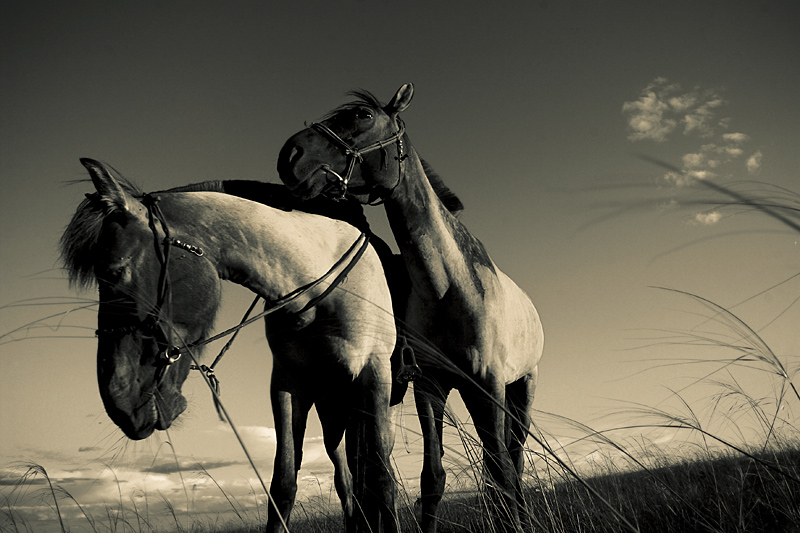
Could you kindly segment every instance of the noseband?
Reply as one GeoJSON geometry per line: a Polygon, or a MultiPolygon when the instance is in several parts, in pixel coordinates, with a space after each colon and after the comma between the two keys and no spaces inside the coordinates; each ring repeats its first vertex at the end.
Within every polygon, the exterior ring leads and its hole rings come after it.
{"type": "Polygon", "coordinates": [[[356,163],[363,163],[363,155],[381,149],[383,156],[383,168],[387,168],[385,147],[393,143],[397,144],[398,153],[397,158],[400,170],[397,183],[390,191],[389,196],[398,185],[402,176],[402,161],[408,156],[404,154],[403,142],[402,138],[405,132],[404,123],[398,118],[399,126],[398,132],[387,138],[376,142],[362,148],[352,147],[337,134],[325,125],[317,122],[311,124],[307,127],[317,132],[328,139],[343,152],[347,159],[347,165],[344,175],[340,175],[327,165],[322,167],[326,173],[333,175],[336,179],[334,191],[328,191],[322,194],[328,195],[333,192],[332,197],[335,201],[344,199],[347,192],[350,179],[356,163]]]}

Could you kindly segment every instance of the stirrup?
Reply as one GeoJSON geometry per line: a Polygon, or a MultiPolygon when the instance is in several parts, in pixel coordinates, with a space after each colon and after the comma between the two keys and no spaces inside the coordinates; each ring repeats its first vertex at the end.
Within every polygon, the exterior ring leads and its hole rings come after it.
{"type": "Polygon", "coordinates": [[[409,345],[405,336],[403,334],[402,339],[403,344],[401,350],[401,364],[396,376],[397,381],[406,384],[415,380],[422,376],[422,370],[417,364],[413,350],[409,345]]]}

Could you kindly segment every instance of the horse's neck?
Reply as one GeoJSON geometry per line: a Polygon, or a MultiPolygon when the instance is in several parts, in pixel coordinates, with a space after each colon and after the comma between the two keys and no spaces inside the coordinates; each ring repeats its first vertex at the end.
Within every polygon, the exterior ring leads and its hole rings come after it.
{"type": "Polygon", "coordinates": [[[403,179],[385,205],[388,219],[396,241],[405,260],[413,284],[422,295],[440,298],[455,284],[464,278],[466,263],[465,257],[454,234],[454,228],[460,227],[460,223],[446,209],[437,196],[425,174],[418,156],[411,147],[403,179]]]}
{"type": "Polygon", "coordinates": [[[184,220],[182,228],[188,243],[193,244],[189,239],[201,239],[210,259],[214,262],[221,278],[243,285],[269,300],[274,300],[319,277],[343,254],[358,236],[358,231],[343,223],[301,212],[287,212],[224,194],[197,192],[184,195],[176,200],[196,205],[197,209],[186,211],[197,215],[184,220]],[[347,226],[351,231],[342,231],[337,225],[347,226]]]}

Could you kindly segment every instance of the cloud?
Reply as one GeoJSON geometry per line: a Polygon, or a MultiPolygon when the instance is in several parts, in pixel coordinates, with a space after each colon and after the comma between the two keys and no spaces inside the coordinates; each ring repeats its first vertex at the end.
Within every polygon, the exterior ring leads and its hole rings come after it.
{"type": "Polygon", "coordinates": [[[696,104],[697,100],[696,95],[686,94],[684,95],[670,98],[669,103],[673,110],[678,111],[678,112],[687,110],[691,108],[696,104]]]}
{"type": "Polygon", "coordinates": [[[679,123],[684,124],[683,135],[695,134],[704,137],[711,137],[717,127],[727,127],[728,119],[716,119],[717,109],[724,105],[725,101],[713,91],[697,89],[686,91],[678,84],[670,84],[666,78],[660,77],[651,82],[642,92],[637,100],[623,103],[622,112],[628,116],[629,140],[633,141],[648,140],[663,142],[674,131],[679,123]]]}
{"type": "Polygon", "coordinates": [[[727,133],[722,135],[723,139],[730,142],[737,143],[742,143],[747,141],[751,138],[749,136],[743,133],[727,133]]]}
{"type": "Polygon", "coordinates": [[[686,170],[680,173],[672,172],[667,173],[664,178],[667,182],[679,187],[687,187],[693,185],[698,181],[707,180],[715,177],[715,174],[706,170],[694,170],[686,171],[686,170]]]}
{"type": "Polygon", "coordinates": [[[690,179],[697,180],[707,180],[713,178],[715,174],[707,170],[693,170],[685,173],[690,179]]]}
{"type": "Polygon", "coordinates": [[[702,137],[709,137],[713,135],[714,129],[712,124],[714,117],[714,109],[723,105],[724,101],[720,98],[713,97],[685,115],[682,121],[684,124],[684,134],[696,133],[702,137]]]}
{"type": "MultiPolygon", "coordinates": [[[[726,176],[725,167],[733,161],[743,155],[744,151],[739,145],[749,140],[749,136],[742,133],[734,133],[730,134],[723,134],[721,138],[724,143],[720,144],[714,142],[703,144],[698,151],[685,154],[682,158],[682,168],[678,171],[671,171],[664,175],[663,179],[668,183],[677,187],[684,187],[692,185],[698,180],[706,180],[711,179],[721,174],[726,176]]],[[[752,173],[760,166],[760,152],[752,157],[752,164],[748,161],[748,169],[753,168],[752,173]]]]}
{"type": "Polygon", "coordinates": [[[761,167],[762,161],[763,153],[759,150],[749,157],[746,162],[746,168],[750,174],[754,174],[758,173],[761,167]]]}
{"type": "Polygon", "coordinates": [[[0,470],[0,486],[9,486],[14,487],[20,485],[20,483],[24,481],[24,485],[43,485],[47,484],[47,480],[41,476],[35,476],[23,477],[27,470],[26,465],[20,465],[15,468],[5,467],[0,470]]]}
{"type": "Polygon", "coordinates": [[[680,188],[689,186],[694,183],[694,179],[684,172],[669,172],[664,175],[664,180],[668,183],[680,188]]]}
{"type": "Polygon", "coordinates": [[[696,168],[700,167],[704,164],[706,159],[704,154],[700,153],[691,153],[683,156],[683,164],[685,168],[696,168]]]}
{"type": "Polygon", "coordinates": [[[223,460],[208,460],[200,462],[186,459],[178,462],[172,461],[166,461],[143,470],[144,472],[158,474],[170,474],[178,472],[185,472],[199,470],[201,465],[207,471],[218,468],[241,465],[245,464],[245,461],[223,460]]]}
{"type": "Polygon", "coordinates": [[[664,141],[677,125],[677,121],[664,117],[671,107],[663,101],[655,91],[646,89],[644,94],[636,101],[623,103],[623,113],[629,114],[628,125],[632,132],[628,137],[632,141],[644,140],[648,139],[658,141],[664,141]]]}
{"type": "Polygon", "coordinates": [[[699,213],[695,214],[693,221],[698,224],[705,225],[712,225],[717,223],[721,218],[721,214],[716,211],[706,213],[699,213]]]}
{"type": "Polygon", "coordinates": [[[275,444],[277,441],[275,428],[263,426],[245,426],[240,428],[240,432],[245,435],[266,441],[268,443],[275,444]]]}
{"type": "Polygon", "coordinates": [[[739,148],[729,147],[725,147],[724,149],[727,154],[733,157],[737,157],[743,154],[743,150],[739,148]]]}

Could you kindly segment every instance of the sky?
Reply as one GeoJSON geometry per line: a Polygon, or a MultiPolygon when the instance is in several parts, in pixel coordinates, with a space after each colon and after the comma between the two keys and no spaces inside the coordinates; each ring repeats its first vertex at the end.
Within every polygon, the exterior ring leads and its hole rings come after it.
{"type": "MultiPolygon", "coordinates": [[[[776,354],[796,363],[799,350],[797,279],[764,291],[800,272],[798,235],[765,216],[718,207],[724,199],[697,184],[702,179],[727,187],[752,180],[800,193],[800,68],[800,5],[791,1],[549,2],[297,2],[0,2],[0,266],[0,361],[4,373],[0,394],[0,493],[19,514],[43,530],[53,526],[53,510],[38,499],[41,481],[30,482],[28,491],[10,490],[30,461],[38,464],[89,511],[105,516],[107,501],[139,506],[148,501],[154,515],[164,511],[161,494],[177,507],[224,513],[231,508],[202,468],[252,514],[262,495],[228,426],[218,422],[209,395],[197,374],[183,386],[191,405],[170,433],[128,443],[103,412],[95,376],[95,292],[70,289],[58,258],[58,238],[84,194],[93,191],[79,157],[104,160],[148,191],[209,179],[243,178],[277,182],[276,160],[285,139],[346,100],[349,90],[363,87],[387,102],[403,83],[414,82],[415,100],[403,116],[412,142],[466,204],[461,220],[486,246],[494,261],[530,295],[544,322],[545,347],[536,402],[538,427],[560,445],[570,440],[561,417],[599,428],[634,406],[668,406],[674,390],[703,403],[715,393],[700,381],[713,366],[673,364],[680,358],[725,357],[722,353],[662,341],[667,332],[689,332],[706,325],[696,300],[654,287],[682,290],[730,308],[759,333],[776,354]]],[[[267,397],[271,356],[260,325],[244,332],[218,369],[225,403],[267,482],[270,476],[275,436],[267,397]]],[[[299,498],[335,501],[317,421],[309,426],[299,498]]],[[[407,489],[414,496],[421,462],[412,399],[405,400],[394,454],[407,489]]],[[[218,322],[221,327],[237,322],[251,298],[244,288],[229,286],[218,322]]],[[[749,373],[741,383],[760,394],[772,386],[762,373],[749,373]]],[[[390,237],[381,207],[368,213],[377,234],[390,237]]],[[[65,504],[73,532],[88,526],[75,508],[65,504]]],[[[458,465],[458,436],[450,432],[449,466],[458,465]]],[[[458,398],[452,398],[453,413],[468,420],[458,398]]]]}

